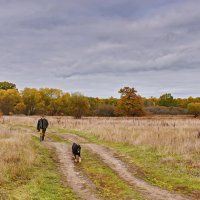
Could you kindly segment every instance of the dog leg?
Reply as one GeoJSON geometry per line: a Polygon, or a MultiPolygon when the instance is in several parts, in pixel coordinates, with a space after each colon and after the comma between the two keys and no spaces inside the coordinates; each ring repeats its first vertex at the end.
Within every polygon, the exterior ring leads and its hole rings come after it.
{"type": "Polygon", "coordinates": [[[75,162],[77,162],[77,157],[76,159],[77,156],[75,154],[75,162]]]}

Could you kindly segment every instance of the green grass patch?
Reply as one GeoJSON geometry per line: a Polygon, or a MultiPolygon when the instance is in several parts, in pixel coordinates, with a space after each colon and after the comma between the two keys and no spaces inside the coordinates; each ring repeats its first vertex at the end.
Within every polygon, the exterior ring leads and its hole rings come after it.
{"type": "Polygon", "coordinates": [[[51,138],[51,141],[56,142],[69,144],[70,142],[67,140],[62,138],[62,137],[63,136],[58,133],[52,133],[50,132],[46,134],[47,136],[51,138]]]}
{"type": "Polygon", "coordinates": [[[176,155],[170,155],[162,154],[154,149],[147,147],[127,145],[121,145],[112,145],[117,151],[124,155],[123,159],[131,165],[136,165],[138,169],[143,172],[143,176],[145,180],[150,182],[162,188],[165,188],[169,190],[179,191],[183,193],[191,193],[194,191],[200,190],[200,181],[199,177],[193,175],[193,169],[188,169],[186,165],[179,164],[180,160],[176,155]],[[164,158],[170,157],[174,159],[172,161],[166,162],[164,158]]]}

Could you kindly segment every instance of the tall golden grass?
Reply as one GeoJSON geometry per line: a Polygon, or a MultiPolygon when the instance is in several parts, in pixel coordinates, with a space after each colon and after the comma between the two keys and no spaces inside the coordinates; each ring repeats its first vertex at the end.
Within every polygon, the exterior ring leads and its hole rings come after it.
{"type": "Polygon", "coordinates": [[[34,161],[35,155],[34,156],[34,151],[32,147],[31,135],[25,134],[2,125],[0,125],[0,170],[0,186],[14,180],[19,180],[23,181],[23,179],[26,175],[26,178],[28,173],[28,168],[30,168],[34,161]]]}
{"type": "MultiPolygon", "coordinates": [[[[198,138],[198,133],[200,130],[200,119],[195,119],[191,117],[181,116],[174,117],[172,116],[157,116],[155,117],[131,118],[103,118],[93,117],[85,118],[77,120],[70,117],[47,117],[50,123],[50,127],[73,129],[84,131],[86,131],[102,139],[113,142],[120,142],[137,145],[143,145],[163,150],[169,153],[188,154],[193,153],[200,152],[200,138],[198,138]]],[[[14,116],[10,117],[3,117],[2,122],[6,123],[36,126],[38,116],[28,117],[19,117],[14,116]]]]}

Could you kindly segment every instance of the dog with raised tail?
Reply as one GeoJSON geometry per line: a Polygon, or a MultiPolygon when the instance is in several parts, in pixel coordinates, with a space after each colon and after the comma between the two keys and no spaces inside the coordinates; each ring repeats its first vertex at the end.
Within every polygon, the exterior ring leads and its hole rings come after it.
{"type": "Polygon", "coordinates": [[[73,143],[72,148],[72,152],[74,156],[75,162],[81,162],[81,146],[79,144],[73,143]]]}

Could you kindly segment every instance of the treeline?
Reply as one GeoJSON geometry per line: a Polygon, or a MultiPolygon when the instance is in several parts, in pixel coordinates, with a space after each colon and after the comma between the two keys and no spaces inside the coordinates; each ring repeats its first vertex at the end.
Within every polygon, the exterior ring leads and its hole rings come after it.
{"type": "Polygon", "coordinates": [[[179,114],[194,114],[196,118],[200,113],[200,97],[195,98],[191,97],[187,98],[175,98],[169,93],[167,93],[162,95],[158,98],[153,97],[149,98],[143,98],[144,106],[147,113],[160,114],[170,114],[174,115],[179,114]]]}
{"type": "Polygon", "coordinates": [[[134,88],[126,87],[119,90],[121,96],[119,99],[111,97],[106,99],[100,98],[86,97],[79,93],[75,93],[71,94],[63,91],[59,89],[49,88],[43,88],[39,89],[31,88],[25,88],[24,90],[20,91],[17,89],[15,84],[7,82],[0,82],[0,113],[3,115],[22,114],[27,115],[38,115],[42,114],[49,115],[58,115],[73,116],[76,118],[81,118],[81,116],[142,116],[146,114],[188,114],[186,113],[194,114],[196,117],[200,112],[200,98],[194,98],[190,97],[186,99],[182,99],[180,98],[176,99],[170,94],[165,94],[157,98],[153,97],[149,98],[142,98],[137,92],[134,88]]]}

